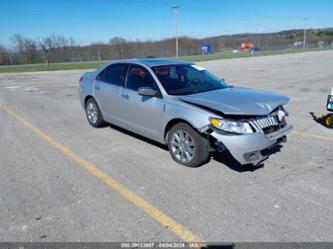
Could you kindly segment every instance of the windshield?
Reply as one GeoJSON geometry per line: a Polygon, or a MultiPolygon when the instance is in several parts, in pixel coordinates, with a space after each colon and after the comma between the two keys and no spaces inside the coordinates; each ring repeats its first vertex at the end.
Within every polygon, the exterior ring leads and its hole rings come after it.
{"type": "Polygon", "coordinates": [[[167,93],[171,95],[185,95],[214,90],[226,88],[229,86],[222,80],[210,73],[202,67],[195,65],[164,65],[162,66],[158,66],[152,67],[154,72],[162,84],[167,93]]]}

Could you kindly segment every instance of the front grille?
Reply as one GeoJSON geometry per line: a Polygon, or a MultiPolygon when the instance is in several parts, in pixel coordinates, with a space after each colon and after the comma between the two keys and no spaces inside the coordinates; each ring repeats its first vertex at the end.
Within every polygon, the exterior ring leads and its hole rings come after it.
{"type": "Polygon", "coordinates": [[[280,128],[277,116],[264,116],[266,117],[262,117],[249,121],[249,122],[256,131],[259,132],[266,134],[276,131],[280,128]]]}

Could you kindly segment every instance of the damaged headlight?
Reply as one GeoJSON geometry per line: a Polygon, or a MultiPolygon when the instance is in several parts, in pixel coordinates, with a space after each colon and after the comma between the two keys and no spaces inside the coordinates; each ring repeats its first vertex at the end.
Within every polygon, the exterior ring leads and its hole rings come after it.
{"type": "Polygon", "coordinates": [[[241,121],[230,120],[224,119],[210,118],[210,123],[216,128],[224,131],[227,132],[239,134],[250,134],[254,132],[252,128],[249,123],[241,121]]]}
{"type": "Polygon", "coordinates": [[[289,113],[285,110],[283,106],[280,106],[277,111],[277,113],[276,111],[277,117],[280,123],[282,121],[286,118],[285,117],[289,116],[289,113]]]}

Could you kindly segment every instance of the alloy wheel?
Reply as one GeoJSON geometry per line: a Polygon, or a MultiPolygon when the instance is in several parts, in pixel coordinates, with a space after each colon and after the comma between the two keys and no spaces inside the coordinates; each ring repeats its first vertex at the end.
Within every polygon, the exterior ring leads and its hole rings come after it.
{"type": "Polygon", "coordinates": [[[87,105],[86,109],[87,115],[89,122],[93,123],[91,124],[96,124],[96,123],[98,119],[98,109],[95,103],[91,102],[90,101],[87,105]]]}
{"type": "Polygon", "coordinates": [[[190,134],[184,130],[177,130],[172,134],[171,141],[171,151],[176,159],[182,162],[183,163],[187,163],[191,161],[195,156],[195,144],[190,134]]]}

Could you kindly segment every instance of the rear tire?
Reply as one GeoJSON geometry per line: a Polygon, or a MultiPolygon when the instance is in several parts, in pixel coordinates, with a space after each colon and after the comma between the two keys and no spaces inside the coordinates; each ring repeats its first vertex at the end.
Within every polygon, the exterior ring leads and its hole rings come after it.
{"type": "Polygon", "coordinates": [[[172,158],[178,163],[188,167],[197,167],[207,162],[210,157],[208,147],[209,149],[209,141],[195,130],[189,125],[185,123],[178,123],[172,127],[168,133],[167,138],[168,147],[172,158]]]}
{"type": "Polygon", "coordinates": [[[328,128],[333,128],[333,114],[327,114],[325,118],[325,123],[328,128]]]}
{"type": "Polygon", "coordinates": [[[104,121],[102,113],[97,103],[93,98],[89,98],[86,102],[85,107],[86,115],[87,119],[91,126],[95,127],[96,128],[104,127],[106,124],[106,122],[104,121]]]}

